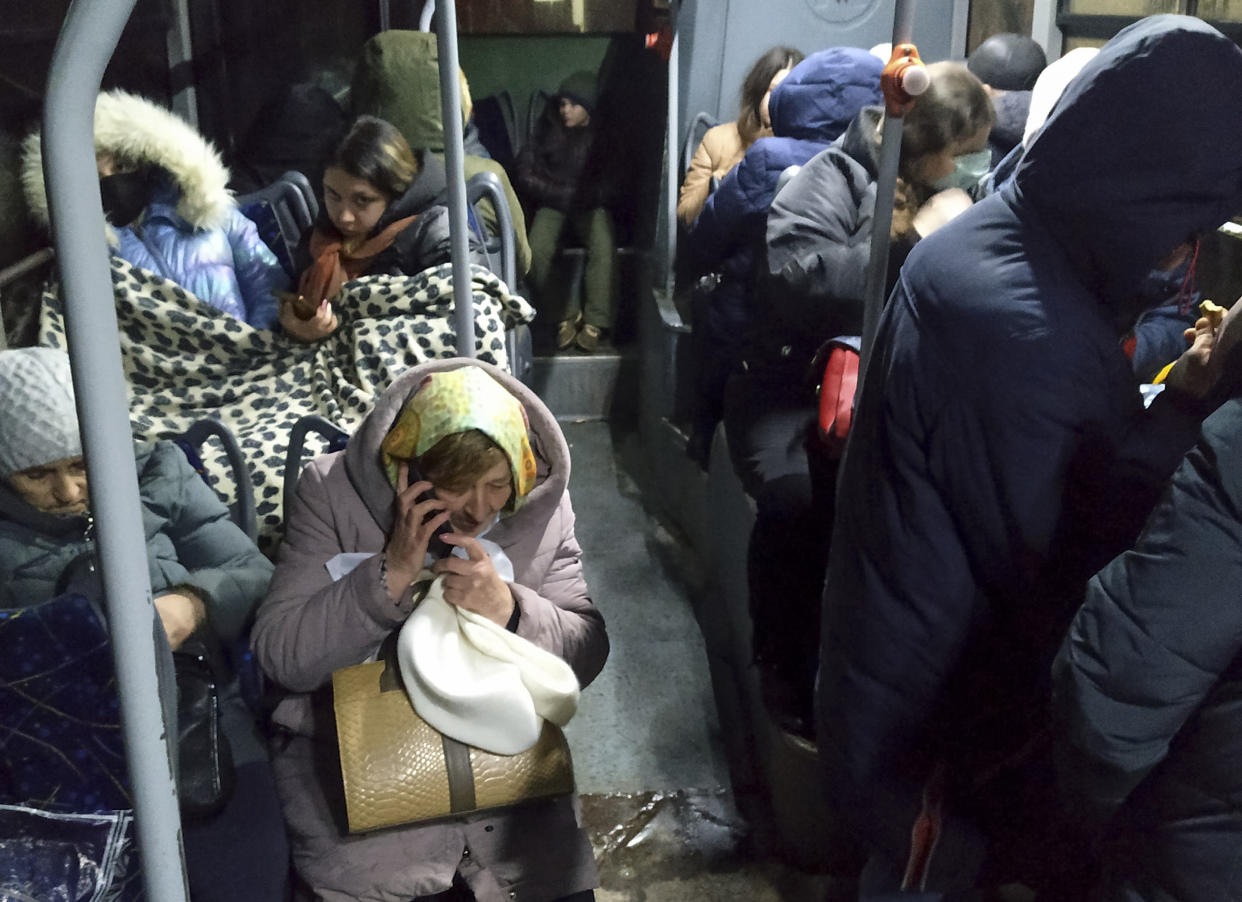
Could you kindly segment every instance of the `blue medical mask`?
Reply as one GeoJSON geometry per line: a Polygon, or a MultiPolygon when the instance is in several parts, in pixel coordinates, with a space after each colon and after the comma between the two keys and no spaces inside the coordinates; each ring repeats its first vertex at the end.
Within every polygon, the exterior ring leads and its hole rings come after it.
{"type": "Polygon", "coordinates": [[[935,192],[955,187],[970,192],[990,170],[992,154],[989,147],[979,151],[955,156],[954,172],[932,182],[929,186],[935,192]]]}

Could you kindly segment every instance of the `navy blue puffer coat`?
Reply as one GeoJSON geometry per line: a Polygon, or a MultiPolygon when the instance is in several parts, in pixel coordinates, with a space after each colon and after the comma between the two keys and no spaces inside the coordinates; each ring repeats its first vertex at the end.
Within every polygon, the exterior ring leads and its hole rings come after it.
{"type": "Polygon", "coordinates": [[[746,301],[767,216],[780,174],[791,165],[802,165],[840,136],[863,107],[880,102],[879,78],[884,64],[869,52],[855,48],[837,47],[816,52],[797,64],[769,98],[769,114],[775,137],[759,139],[749,148],[740,164],[723,179],[718,189],[710,196],[689,237],[691,253],[700,271],[720,271],[724,281],[712,298],[709,328],[713,337],[723,342],[736,341],[747,322],[746,301]]]}
{"type": "Polygon", "coordinates": [[[1194,440],[1202,410],[1168,390],[1146,411],[1118,339],[1138,318],[1133,298],[1149,269],[1192,234],[1217,226],[1242,205],[1242,95],[1219,87],[1242,82],[1242,50],[1199,19],[1159,15],[1124,29],[1072,82],[1010,183],[914,247],[888,302],[859,399],[851,442],[842,468],[825,598],[818,699],[819,750],[833,807],[894,866],[903,867],[924,784],[939,763],[947,766],[947,817],[928,886],[971,881],[971,866],[1012,822],[1036,819],[991,793],[1046,730],[1050,664],[1091,573],[1134,541],[1163,484],[1194,440]]]}

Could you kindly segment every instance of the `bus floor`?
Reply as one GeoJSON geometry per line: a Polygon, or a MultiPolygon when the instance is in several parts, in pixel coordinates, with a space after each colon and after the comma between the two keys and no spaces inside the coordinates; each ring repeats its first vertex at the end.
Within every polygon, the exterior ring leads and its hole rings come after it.
{"type": "Polygon", "coordinates": [[[612,652],[602,673],[583,693],[577,715],[565,729],[573,752],[584,823],[594,844],[601,877],[600,902],[700,902],[812,900],[823,898],[822,878],[799,872],[760,851],[767,845],[757,829],[738,813],[729,784],[703,643],[690,603],[693,580],[677,540],[644,509],[638,487],[618,462],[618,450],[607,422],[563,423],[572,456],[571,487],[588,586],[607,623],[612,652]]]}

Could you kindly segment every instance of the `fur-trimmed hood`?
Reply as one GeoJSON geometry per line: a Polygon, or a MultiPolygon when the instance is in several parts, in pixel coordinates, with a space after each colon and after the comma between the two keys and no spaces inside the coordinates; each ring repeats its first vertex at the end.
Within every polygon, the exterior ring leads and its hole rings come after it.
{"type": "MultiPolygon", "coordinates": [[[[169,173],[178,192],[176,213],[196,230],[224,227],[235,204],[227,185],[230,176],[215,148],[191,126],[166,108],[139,96],[116,90],[99,94],[95,114],[95,154],[111,153],[128,162],[156,164],[169,173]]],[[[41,136],[36,132],[27,138],[23,147],[22,176],[23,189],[32,216],[46,228],[50,220],[41,157],[41,136]]]]}

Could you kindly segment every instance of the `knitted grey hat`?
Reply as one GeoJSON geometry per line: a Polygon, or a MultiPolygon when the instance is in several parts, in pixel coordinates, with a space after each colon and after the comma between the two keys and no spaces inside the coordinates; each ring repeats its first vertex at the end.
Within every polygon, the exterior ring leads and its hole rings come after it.
{"type": "Polygon", "coordinates": [[[53,348],[36,347],[0,351],[0,477],[58,460],[80,456],[82,452],[69,359],[65,352],[53,348]]]}

